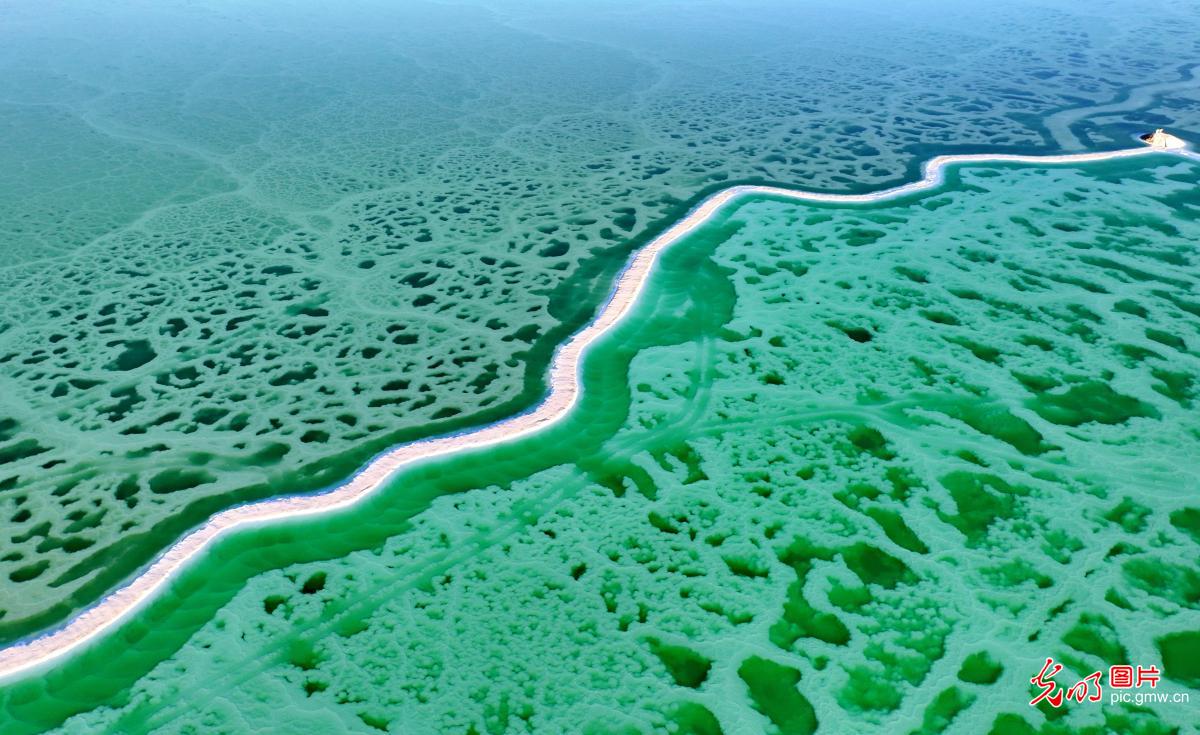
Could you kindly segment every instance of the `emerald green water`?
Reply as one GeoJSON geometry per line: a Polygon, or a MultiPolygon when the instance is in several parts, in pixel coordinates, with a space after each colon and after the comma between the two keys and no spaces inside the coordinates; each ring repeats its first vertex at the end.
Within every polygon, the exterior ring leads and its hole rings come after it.
{"type": "Polygon", "coordinates": [[[960,169],[940,191],[872,206],[836,207],[747,199],[665,254],[635,312],[587,355],[582,404],[564,423],[527,440],[419,467],[352,512],[244,532],[226,539],[120,631],[41,675],[2,689],[6,730],[36,732],[62,723],[64,732],[754,732],[1195,733],[1194,705],[1068,704],[1064,710],[1030,708],[1029,680],[1048,655],[1065,664],[1065,685],[1113,663],[1156,664],[1167,673],[1160,689],[1200,693],[1191,659],[1199,605],[1195,410],[1200,312],[1196,299],[1200,167],[1159,155],[1150,159],[1075,167],[980,166],[960,169]]]}
{"type": "Polygon", "coordinates": [[[815,189],[862,192],[913,177],[923,159],[944,152],[1099,150],[1128,146],[1132,135],[1161,124],[1186,137],[1200,133],[1198,91],[1188,71],[1197,57],[1195,5],[1091,4],[849,2],[830,7],[808,2],[372,2],[123,2],[98,7],[76,2],[7,5],[0,28],[0,451],[0,641],[9,642],[56,626],[127,579],[187,530],[228,505],[333,485],[390,444],[490,422],[536,402],[551,349],[590,317],[628,253],[706,193],[736,181],[769,181],[815,189]]]}

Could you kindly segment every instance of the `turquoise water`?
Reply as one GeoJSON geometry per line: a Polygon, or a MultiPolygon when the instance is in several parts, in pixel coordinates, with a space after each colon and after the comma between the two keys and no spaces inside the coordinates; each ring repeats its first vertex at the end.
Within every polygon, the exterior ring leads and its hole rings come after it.
{"type": "MultiPolygon", "coordinates": [[[[1132,135],[1162,124],[1193,140],[1200,134],[1194,6],[1091,5],[906,3],[882,12],[870,4],[440,4],[411,2],[328,9],[316,4],[136,4],[7,8],[0,32],[0,285],[8,300],[0,321],[0,575],[0,639],[11,641],[57,624],[119,584],[182,532],[229,504],[330,485],[389,444],[487,422],[528,406],[543,393],[542,375],[552,347],[589,317],[627,253],[708,192],[737,181],[766,181],[834,191],[864,191],[913,177],[924,157],[954,151],[1052,152],[1126,147],[1132,135]]],[[[174,652],[254,574],[306,558],[330,557],[415,534],[433,497],[502,482],[491,465],[390,498],[389,520],[339,531],[331,547],[230,562],[225,581],[178,626],[73,709],[106,701],[174,652]]],[[[1114,405],[1079,425],[1109,431],[1080,465],[1101,463],[1126,439],[1119,419],[1142,406],[1114,398],[1088,383],[1075,395],[1114,405]]],[[[1128,380],[1151,399],[1188,396],[1190,363],[1172,363],[1128,380]]],[[[956,409],[921,395],[927,410],[979,427],[995,419],[990,408],[956,409]]],[[[1092,320],[1073,308],[1052,317],[1055,329],[1086,341],[1092,320]]],[[[1151,457],[1129,469],[1153,484],[1186,486],[1186,478],[1159,467],[1151,457]]],[[[869,364],[804,376],[825,387],[859,379],[869,364]]],[[[1023,452],[1043,445],[1003,414],[1004,434],[1023,452]]],[[[885,302],[863,302],[846,329],[859,337],[885,302]]],[[[714,375],[661,375],[699,394],[714,375]]],[[[846,242],[869,245],[885,222],[854,227],[846,242]]],[[[985,339],[961,334],[960,348],[999,360],[985,339]]],[[[1157,344],[1191,346],[1184,334],[1154,325],[1157,344]]],[[[613,423],[638,391],[617,381],[613,423]]],[[[1053,423],[1071,411],[1049,399],[1036,416],[1053,423]]],[[[705,300],[723,304],[729,287],[715,274],[705,300]]],[[[838,364],[846,345],[817,352],[820,367],[838,364]]],[[[1186,190],[1162,196],[1186,221],[1186,190]]],[[[1024,291],[1010,300],[1029,309],[1041,298],[1024,291]]],[[[1175,175],[1145,174],[1168,193],[1175,175]]],[[[1068,197],[1068,229],[1083,205],[1068,197]]],[[[529,471],[523,460],[510,474],[514,484],[529,471]]],[[[1167,265],[1187,270],[1186,251],[1167,265]]],[[[1037,262],[1024,279],[1057,264],[1037,262]]],[[[1174,448],[1175,434],[1152,438],[1174,448]]]]}
{"type": "Polygon", "coordinates": [[[279,525],[230,537],[121,632],[53,671],[4,692],[7,713],[32,729],[104,703],[67,723],[67,732],[246,731],[270,721],[273,731],[520,732],[960,732],[1174,732],[1195,722],[1187,705],[1028,707],[1029,679],[1048,655],[1067,664],[1068,683],[1116,662],[1164,666],[1172,692],[1200,685],[1193,662],[1167,653],[1188,640],[1197,605],[1194,402],[1197,375],[1194,240],[1200,233],[1192,199],[1200,168],[1165,157],[1076,168],[968,167],[944,189],[893,204],[843,208],[749,199],[668,253],[634,315],[602,341],[586,360],[584,402],[565,424],[542,435],[409,472],[359,509],[314,521],[279,525]]]}
{"type": "Polygon", "coordinates": [[[231,503],[330,485],[389,444],[493,420],[533,403],[551,347],[588,317],[627,252],[707,191],[735,181],[771,181],[839,191],[867,190],[914,175],[921,160],[938,152],[1122,147],[1150,125],[1168,125],[1184,136],[1196,130],[1197,91],[1187,66],[1196,55],[1187,4],[1147,14],[1131,3],[1089,7],[1085,16],[1067,6],[906,4],[885,12],[866,5],[590,4],[404,4],[321,5],[122,3],[100,11],[78,4],[6,9],[0,88],[0,226],[4,234],[0,286],[8,298],[1,324],[0,501],[11,530],[0,563],[0,639],[11,640],[57,623],[105,593],[189,527],[231,503]]]}

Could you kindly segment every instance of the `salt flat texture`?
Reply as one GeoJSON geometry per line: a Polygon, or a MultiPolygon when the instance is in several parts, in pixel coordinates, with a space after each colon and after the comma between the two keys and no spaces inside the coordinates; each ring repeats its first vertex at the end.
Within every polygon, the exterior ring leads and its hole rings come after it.
{"type": "Polygon", "coordinates": [[[227,537],[191,564],[120,628],[41,672],[0,686],[0,713],[18,734],[62,726],[61,732],[248,732],[729,733],[745,732],[984,735],[1164,735],[1197,732],[1191,707],[1072,703],[1059,710],[1029,707],[1029,679],[1050,655],[1063,663],[1066,682],[1125,660],[1162,668],[1160,690],[1200,695],[1200,573],[1199,437],[1194,430],[1200,378],[1196,195],[1200,166],[1162,154],[1073,166],[983,164],[947,169],[945,186],[882,202],[846,206],[758,195],[734,199],[660,257],[631,311],[586,350],[577,402],[567,416],[532,436],[415,465],[349,511],[265,524],[227,537]]]}
{"type": "Polygon", "coordinates": [[[0,644],[60,625],[113,590],[182,536],[227,506],[334,486],[389,446],[485,424],[524,411],[541,399],[552,349],[589,321],[629,254],[712,192],[735,183],[780,183],[844,193],[876,190],[917,178],[923,160],[963,150],[1034,154],[1124,148],[1136,134],[1161,126],[1190,138],[1200,130],[1198,92],[1188,81],[1200,9],[1194,2],[1159,3],[1152,12],[1129,0],[1078,9],[1005,0],[938,8],[923,0],[895,8],[854,1],[833,12],[814,2],[763,1],[753,13],[726,3],[528,3],[515,1],[366,3],[297,9],[279,4],[118,0],[101,13],[78,2],[7,7],[0,44],[0,293],[0,516],[6,525],[0,572],[0,644]],[[1065,138],[1051,135],[1042,121],[1063,111],[1065,138]]]}
{"type": "Polygon", "coordinates": [[[534,411],[475,431],[403,445],[378,457],[346,483],[322,495],[284,498],[247,505],[221,512],[168,549],[135,579],[55,632],[0,651],[0,676],[10,676],[34,669],[69,653],[115,626],[164,587],[176,573],[227,532],[242,527],[329,512],[353,506],[387,482],[400,469],[420,461],[513,440],[531,434],[563,419],[577,402],[580,394],[579,367],[587,347],[615,325],[629,312],[647,282],[660,252],[697,229],[731,200],[748,195],[764,195],[809,202],[860,204],[883,201],[934,188],[943,181],[945,167],[970,163],[1079,164],[1143,156],[1155,152],[1147,147],[1119,151],[1055,156],[985,155],[939,156],[926,164],[922,180],[873,194],[847,195],[824,194],[766,186],[737,186],[717,192],[639,251],[618,279],[610,299],[591,324],[562,346],[556,353],[550,368],[549,395],[534,411]]]}

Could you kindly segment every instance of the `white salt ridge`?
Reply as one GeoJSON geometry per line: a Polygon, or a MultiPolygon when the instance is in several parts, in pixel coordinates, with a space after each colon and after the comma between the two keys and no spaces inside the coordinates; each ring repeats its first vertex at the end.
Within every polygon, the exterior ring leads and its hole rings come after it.
{"type": "MultiPolygon", "coordinates": [[[[967,163],[1075,164],[1127,158],[1164,151],[1153,146],[1107,152],[1045,156],[979,154],[939,156],[926,163],[921,180],[871,194],[827,194],[767,186],[733,186],[711,195],[679,221],[639,250],[619,276],[610,297],[593,321],[558,349],[551,363],[548,395],[534,410],[473,431],[401,445],[379,455],[343,484],[323,494],[277,498],[221,511],[166,550],[138,576],[57,630],[0,650],[0,679],[31,672],[87,645],[125,620],[155,596],[179,572],[224,534],[238,528],[332,512],[357,504],[383,486],[402,469],[421,461],[499,444],[532,434],[562,420],[577,402],[582,390],[578,371],[586,349],[628,315],[646,285],[659,253],[697,229],[729,202],[747,195],[764,195],[808,202],[859,204],[877,202],[935,188],[943,182],[946,167],[967,163]]],[[[1181,149],[1173,151],[1197,159],[1194,152],[1181,149]]]]}

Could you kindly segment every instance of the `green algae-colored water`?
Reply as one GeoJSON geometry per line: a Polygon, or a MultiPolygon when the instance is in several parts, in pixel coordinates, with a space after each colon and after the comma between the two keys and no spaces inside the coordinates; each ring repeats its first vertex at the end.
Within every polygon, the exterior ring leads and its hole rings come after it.
{"type": "MultiPolygon", "coordinates": [[[[1200,686],[1197,457],[1196,166],[1162,158],[1081,168],[970,167],[937,193],[858,209],[748,199],[669,254],[636,313],[588,357],[584,403],[565,424],[527,441],[416,469],[361,508],[332,518],[255,530],[224,541],[127,626],[51,670],[0,688],[0,731],[590,732],[1197,732],[1194,704],[1028,706],[1028,681],[1048,655],[1067,665],[1066,684],[1116,662],[1162,666],[1168,692],[1200,686]]],[[[0,16],[0,629],[4,643],[53,627],[106,594],[189,528],[229,505],[332,485],[391,443],[482,425],[538,401],[553,347],[590,317],[628,254],[710,191],[741,181],[863,192],[914,177],[922,160],[947,151],[1048,153],[1120,148],[1153,126],[1200,140],[1195,3],[1093,3],[537,2],[127,2],[96,8],[73,2],[5,7],[0,16]]]]}
{"type": "Polygon", "coordinates": [[[1076,8],[1022,3],[837,3],[542,3],[511,1],[466,3],[193,3],[32,4],[4,9],[0,32],[0,393],[0,642],[51,628],[113,589],[189,528],[230,504],[335,484],[373,454],[394,443],[485,423],[533,404],[552,348],[590,316],[626,254],[708,191],[736,181],[774,181],[817,189],[860,192],[911,177],[928,155],[959,150],[1040,152],[1125,147],[1133,134],[1163,124],[1186,136],[1199,132],[1197,90],[1188,72],[1196,57],[1195,7],[1117,3],[1076,8]]]}
{"type": "Polygon", "coordinates": [[[1191,658],[1200,603],[1196,401],[1200,307],[1196,300],[1200,168],[1172,156],[1079,167],[975,166],[958,169],[938,191],[871,206],[820,206],[758,198],[741,201],[664,256],[634,313],[588,353],[582,403],[564,423],[529,439],[416,468],[358,508],[337,515],[239,533],[187,571],[131,623],[63,664],[0,692],[9,730],[35,731],[64,722],[64,732],[752,732],[1163,733],[1195,730],[1195,706],[1070,703],[1063,709],[1029,707],[1030,681],[1048,655],[1065,664],[1064,684],[1116,663],[1156,664],[1166,672],[1160,689],[1200,696],[1200,677],[1191,658]]]}

